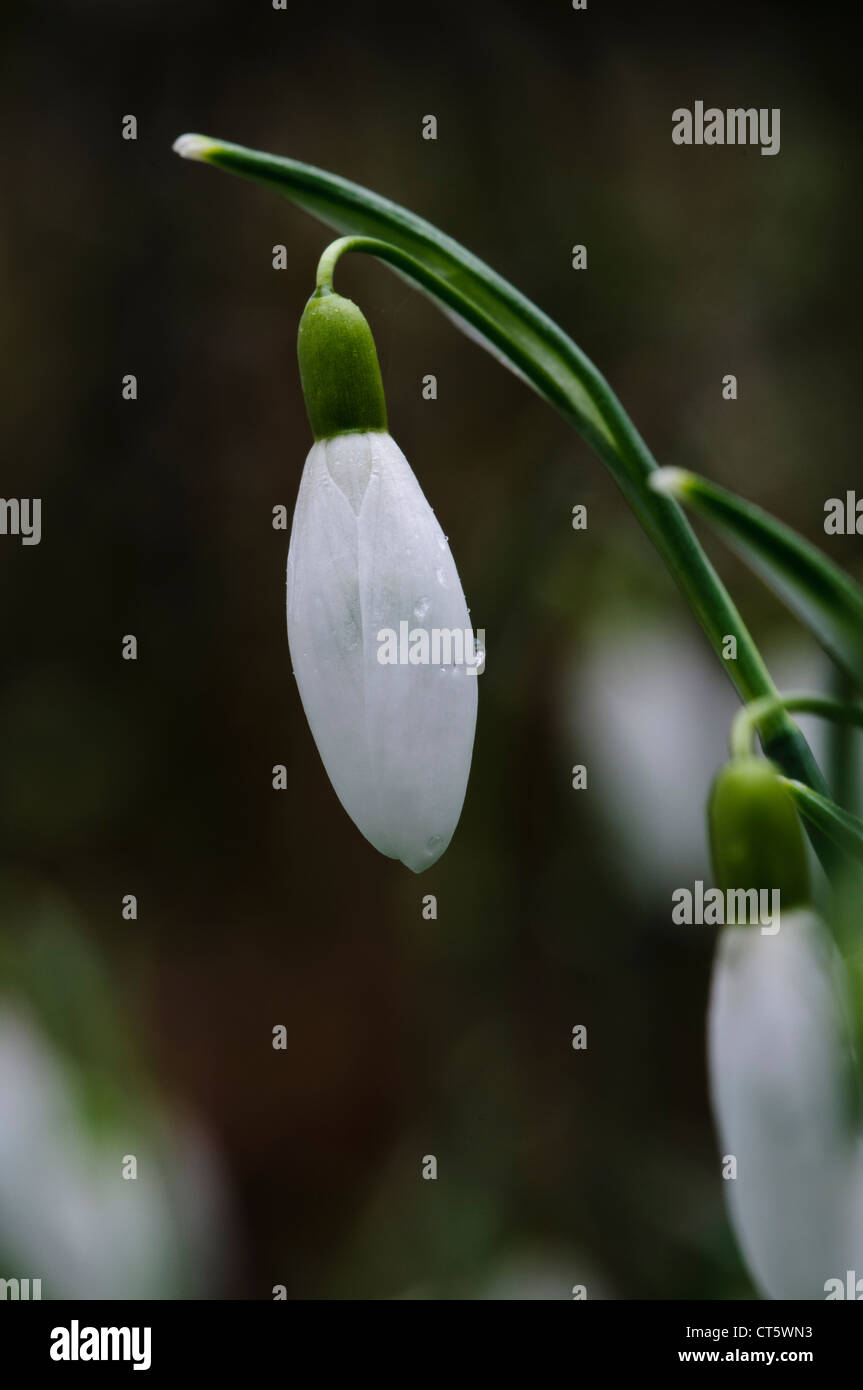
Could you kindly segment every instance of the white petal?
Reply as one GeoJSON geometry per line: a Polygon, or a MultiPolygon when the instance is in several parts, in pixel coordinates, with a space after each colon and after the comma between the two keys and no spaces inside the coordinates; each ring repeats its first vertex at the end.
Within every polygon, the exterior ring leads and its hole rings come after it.
{"type": "Polygon", "coordinates": [[[384,665],[378,659],[380,630],[409,628],[470,630],[471,625],[459,577],[446,540],[402,452],[387,433],[347,434],[316,443],[307,458],[294,517],[288,561],[288,634],[295,673],[307,718],[330,780],[347,812],[376,849],[420,872],[443,854],[457,824],[464,798],[472,753],[477,708],[477,677],[463,665],[384,665]]]}
{"type": "Polygon", "coordinates": [[[824,1283],[854,1267],[863,1270],[863,1238],[852,1218],[856,1143],[850,1118],[853,1059],[846,1035],[843,966],[828,933],[814,913],[800,911],[784,915],[777,935],[764,935],[755,927],[726,927],[719,938],[707,1021],[712,1098],[722,1153],[737,1158],[737,1178],[723,1183],[737,1237],[753,1275],[770,1297],[786,1299],[825,1298],[824,1283]]]}

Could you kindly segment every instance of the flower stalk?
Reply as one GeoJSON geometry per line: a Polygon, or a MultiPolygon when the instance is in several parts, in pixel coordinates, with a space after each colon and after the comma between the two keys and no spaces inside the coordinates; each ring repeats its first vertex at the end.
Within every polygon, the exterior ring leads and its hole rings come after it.
{"type": "Polygon", "coordinates": [[[732,725],[730,740],[731,754],[735,757],[745,757],[752,752],[757,729],[778,705],[790,712],[811,714],[842,723],[863,728],[863,705],[814,692],[800,691],[761,699],[745,705],[736,715],[732,725]]]}

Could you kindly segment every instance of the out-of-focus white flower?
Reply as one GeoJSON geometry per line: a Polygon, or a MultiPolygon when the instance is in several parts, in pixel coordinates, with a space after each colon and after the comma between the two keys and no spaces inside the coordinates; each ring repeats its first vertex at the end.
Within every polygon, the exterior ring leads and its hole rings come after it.
{"type": "Polygon", "coordinates": [[[84,1121],[77,1102],[75,1074],[38,1029],[28,1012],[0,996],[0,1251],[6,1262],[0,1277],[40,1279],[42,1299],[165,1299],[214,1293],[223,1279],[228,1237],[227,1209],[218,1163],[205,1139],[184,1117],[171,1112],[158,1153],[146,1124],[94,1132],[84,1121]],[[138,1178],[126,1182],[121,1171],[126,1153],[136,1157],[138,1178]]]}
{"type": "Polygon", "coordinates": [[[851,1114],[854,1060],[847,1034],[842,962],[827,932],[814,912],[802,909],[783,914],[780,931],[766,936],[755,927],[725,927],[719,937],[708,1016],[709,1061],[712,1102],[723,1155],[736,1157],[737,1175],[725,1182],[725,1192],[735,1232],[752,1274],[766,1293],[776,1299],[824,1299],[826,1281],[863,1268],[863,1229],[858,1223],[861,1172],[851,1114]]]}
{"type": "Polygon", "coordinates": [[[470,767],[477,711],[477,658],[467,606],[449,545],[405,457],[388,432],[376,354],[368,325],[356,306],[331,292],[312,297],[300,323],[299,355],[304,392],[316,441],[306,460],[293,522],[287,569],[287,624],[293,665],[303,705],[322,760],[341,804],[376,849],[420,873],[445,851],[460,816],[470,767]]]}
{"type": "MultiPolygon", "coordinates": [[[[739,702],[696,628],[646,614],[625,622],[610,608],[599,612],[575,655],[564,694],[563,733],[567,743],[587,749],[592,793],[614,849],[616,878],[638,902],[667,895],[673,886],[708,876],[709,860],[703,813],[705,789],[727,753],[727,731],[739,702]]],[[[767,647],[767,663],[780,689],[817,688],[824,678],[823,662],[806,647],[806,643],[767,647]]],[[[823,739],[824,721],[812,721],[800,720],[817,758],[823,739]]]]}

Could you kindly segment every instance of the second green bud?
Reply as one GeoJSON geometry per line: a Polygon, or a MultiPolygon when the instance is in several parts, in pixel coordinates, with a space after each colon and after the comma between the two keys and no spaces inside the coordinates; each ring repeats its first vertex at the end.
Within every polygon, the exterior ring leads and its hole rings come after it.
{"type": "Polygon", "coordinates": [[[708,809],[709,836],[715,884],[722,890],[748,888],[779,889],[783,911],[811,902],[811,886],[805,837],[793,799],[780,780],[777,769],[766,759],[753,756],[733,759],[719,771],[712,786],[708,809]]]}

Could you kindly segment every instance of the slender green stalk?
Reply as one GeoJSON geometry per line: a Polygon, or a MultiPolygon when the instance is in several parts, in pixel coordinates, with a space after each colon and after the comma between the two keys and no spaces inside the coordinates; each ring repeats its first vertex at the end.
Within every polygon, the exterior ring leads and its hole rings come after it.
{"type": "Polygon", "coordinates": [[[759,725],[778,704],[788,711],[817,715],[843,725],[863,728],[863,705],[841,700],[821,694],[801,691],[760,699],[744,706],[736,715],[732,725],[730,740],[730,751],[734,758],[748,757],[753,752],[755,735],[759,725]]]}
{"type": "MultiPolygon", "coordinates": [[[[321,169],[199,135],[184,135],[175,143],[176,152],[272,187],[350,239],[352,249],[377,255],[419,286],[560,411],[605,462],[684,595],[744,702],[778,694],[760,654],[731,598],[702,549],[677,501],[650,488],[657,463],[604,376],[559,325],[487,265],[425,220],[369,190],[321,169]],[[722,657],[726,637],[736,638],[737,658],[731,661],[722,657]]],[[[763,716],[761,727],[765,751],[789,775],[819,789],[827,789],[806,741],[780,703],[763,716]]],[[[345,247],[324,253],[324,275],[331,252],[334,264],[345,247]]]]}
{"type": "Polygon", "coordinates": [[[320,256],[316,274],[316,288],[320,293],[334,290],[333,278],[336,264],[342,255],[349,250],[364,251],[385,258],[387,250],[393,249],[383,242],[375,238],[346,236],[333,241],[320,256]]]}

